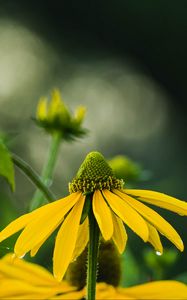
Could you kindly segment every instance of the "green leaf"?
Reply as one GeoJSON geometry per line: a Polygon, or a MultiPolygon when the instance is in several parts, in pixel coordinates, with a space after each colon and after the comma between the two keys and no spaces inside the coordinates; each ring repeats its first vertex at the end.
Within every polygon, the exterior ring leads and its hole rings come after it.
{"type": "Polygon", "coordinates": [[[180,281],[186,284],[187,282],[187,272],[183,272],[185,273],[182,273],[178,275],[173,279],[179,281],[180,281]]]}
{"type": "Polygon", "coordinates": [[[0,140],[0,176],[1,176],[5,177],[9,184],[13,192],[15,189],[14,170],[14,166],[12,161],[11,156],[8,150],[4,144],[2,140],[0,140]]]}

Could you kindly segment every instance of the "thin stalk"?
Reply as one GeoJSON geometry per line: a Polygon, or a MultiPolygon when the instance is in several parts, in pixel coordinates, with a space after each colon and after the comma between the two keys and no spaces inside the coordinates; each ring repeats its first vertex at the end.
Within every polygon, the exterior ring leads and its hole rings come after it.
{"type": "MultiPolygon", "coordinates": [[[[41,178],[44,184],[48,187],[49,187],[52,181],[53,173],[55,166],[61,141],[61,135],[57,133],[52,136],[52,140],[50,146],[48,156],[42,172],[41,178]]],[[[42,204],[44,203],[43,195],[41,194],[40,190],[37,190],[34,195],[32,201],[31,199],[30,207],[30,211],[38,207],[42,204]]]]}
{"type": "Polygon", "coordinates": [[[97,271],[97,267],[99,248],[99,232],[100,234],[99,228],[93,213],[92,208],[89,213],[89,236],[88,255],[88,261],[87,280],[87,300],[95,300],[96,288],[97,271]]]}
{"type": "Polygon", "coordinates": [[[18,156],[16,154],[12,153],[11,154],[12,160],[15,165],[24,173],[37,188],[39,190],[40,190],[47,200],[49,202],[53,201],[55,198],[54,194],[50,191],[50,190],[42,181],[37,173],[33,170],[31,166],[18,156]]]}

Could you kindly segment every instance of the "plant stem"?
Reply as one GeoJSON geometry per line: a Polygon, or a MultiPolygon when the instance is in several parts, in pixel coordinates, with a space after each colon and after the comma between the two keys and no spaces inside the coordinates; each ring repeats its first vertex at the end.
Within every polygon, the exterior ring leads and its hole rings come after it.
{"type": "Polygon", "coordinates": [[[88,261],[87,280],[87,300],[95,300],[96,289],[97,269],[97,265],[99,249],[99,232],[100,234],[99,228],[93,213],[92,208],[89,213],[89,236],[88,255],[88,261]]]}
{"type": "Polygon", "coordinates": [[[15,165],[23,172],[38,189],[42,192],[46,199],[50,202],[54,200],[55,198],[55,197],[48,187],[43,183],[39,176],[32,168],[32,167],[23,160],[20,157],[13,153],[11,153],[12,160],[15,165]]]}
{"type": "MultiPolygon", "coordinates": [[[[51,183],[53,175],[53,173],[56,161],[59,148],[61,140],[61,135],[57,133],[52,136],[52,140],[50,146],[48,156],[42,172],[41,178],[46,187],[49,187],[51,183]]],[[[40,190],[37,190],[34,195],[32,201],[31,199],[30,207],[30,211],[38,207],[42,204],[44,203],[43,195],[41,194],[40,190]]]]}

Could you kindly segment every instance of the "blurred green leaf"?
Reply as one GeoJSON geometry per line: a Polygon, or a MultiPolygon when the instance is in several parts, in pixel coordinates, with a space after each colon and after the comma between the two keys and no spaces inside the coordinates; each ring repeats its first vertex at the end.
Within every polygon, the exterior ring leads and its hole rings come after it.
{"type": "Polygon", "coordinates": [[[145,264],[150,270],[152,274],[153,279],[156,280],[160,280],[165,278],[166,274],[176,262],[179,257],[178,252],[174,249],[164,249],[164,253],[161,255],[157,254],[157,251],[155,254],[155,251],[146,249],[143,254],[143,256],[145,264]]]}
{"type": "Polygon", "coordinates": [[[174,279],[175,280],[182,282],[186,284],[187,284],[187,272],[183,272],[185,273],[182,273],[176,276],[174,279]]]}
{"type": "Polygon", "coordinates": [[[0,175],[6,178],[6,179],[10,185],[11,188],[14,192],[15,188],[14,172],[14,168],[10,153],[9,152],[8,150],[1,139],[0,140],[0,175]]]}
{"type": "Polygon", "coordinates": [[[136,260],[133,254],[129,248],[127,247],[125,251],[122,256],[122,271],[121,286],[125,286],[124,287],[142,283],[142,282],[146,281],[146,277],[144,271],[145,270],[140,269],[140,266],[138,265],[136,260]]]}

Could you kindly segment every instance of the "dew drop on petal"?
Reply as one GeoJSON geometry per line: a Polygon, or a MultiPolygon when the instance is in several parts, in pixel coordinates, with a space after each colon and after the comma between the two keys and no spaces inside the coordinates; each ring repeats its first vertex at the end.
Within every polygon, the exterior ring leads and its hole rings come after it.
{"type": "Polygon", "coordinates": [[[157,251],[156,250],[156,255],[159,256],[163,255],[162,254],[161,252],[157,251]]]}

